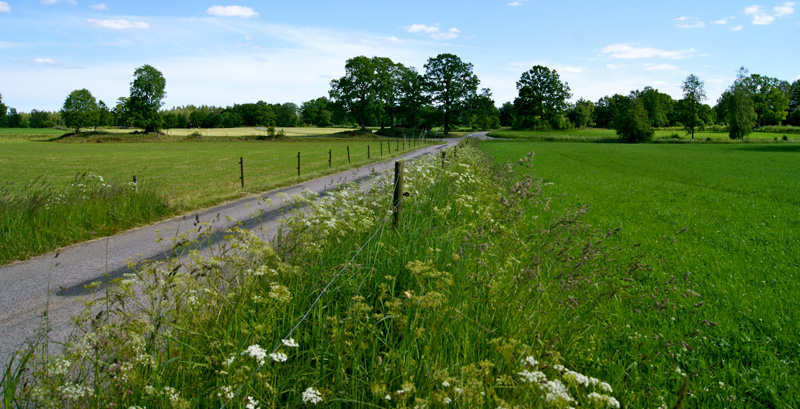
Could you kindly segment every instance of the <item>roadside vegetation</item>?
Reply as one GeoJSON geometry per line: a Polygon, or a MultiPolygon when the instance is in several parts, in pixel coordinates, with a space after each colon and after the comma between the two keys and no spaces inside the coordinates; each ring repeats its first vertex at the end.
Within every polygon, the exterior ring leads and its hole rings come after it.
{"type": "MultiPolygon", "coordinates": [[[[609,232],[591,229],[573,212],[553,213],[539,179],[515,176],[509,168],[496,169],[474,147],[463,147],[447,152],[445,162],[436,154],[407,164],[402,223],[397,230],[391,226],[392,175],[377,178],[366,193],[353,184],[320,199],[310,196],[291,199],[306,210],[287,217],[285,235],[274,246],[259,240],[252,232],[232,230],[225,243],[213,246],[210,256],[190,251],[185,258],[144,265],[87,303],[86,314],[76,320],[80,329],[59,355],[48,355],[44,339],[16,358],[23,365],[7,372],[2,397],[7,408],[32,404],[48,407],[274,407],[324,405],[328,407],[378,406],[547,407],[581,406],[618,407],[621,386],[574,367],[564,356],[585,343],[584,329],[597,323],[595,312],[600,302],[622,302],[640,291],[638,282],[647,269],[634,259],[615,257],[616,250],[600,241],[609,232]]],[[[682,376],[667,374],[669,389],[681,385],[682,376]]],[[[675,298],[682,305],[694,301],[675,298]]]]}

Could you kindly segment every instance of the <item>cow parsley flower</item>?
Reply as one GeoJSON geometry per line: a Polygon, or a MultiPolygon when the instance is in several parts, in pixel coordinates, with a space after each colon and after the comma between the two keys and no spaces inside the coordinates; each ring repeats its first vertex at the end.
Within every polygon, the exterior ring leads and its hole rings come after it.
{"type": "Polygon", "coordinates": [[[249,396],[247,398],[248,403],[246,405],[246,409],[259,409],[259,402],[254,399],[253,397],[249,396]]]}
{"type": "Polygon", "coordinates": [[[312,387],[309,387],[303,392],[302,399],[304,403],[311,403],[315,405],[323,400],[322,396],[319,391],[312,387]]]}
{"type": "Polygon", "coordinates": [[[246,354],[254,358],[258,361],[261,366],[264,362],[267,355],[266,351],[257,344],[255,344],[250,346],[244,351],[240,354],[244,355],[246,354]]]}
{"type": "Polygon", "coordinates": [[[277,353],[273,353],[269,354],[269,356],[273,361],[278,362],[283,362],[287,361],[288,357],[284,354],[280,352],[275,352],[277,353]]]}
{"type": "Polygon", "coordinates": [[[286,339],[282,340],[283,345],[284,345],[288,347],[296,348],[299,347],[299,346],[293,338],[289,338],[291,339],[286,339]]]}

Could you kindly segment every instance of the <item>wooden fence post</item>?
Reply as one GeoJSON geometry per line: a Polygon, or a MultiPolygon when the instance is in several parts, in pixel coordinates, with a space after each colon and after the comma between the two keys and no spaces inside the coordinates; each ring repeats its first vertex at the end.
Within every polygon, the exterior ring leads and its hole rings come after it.
{"type": "Polygon", "coordinates": [[[329,149],[329,168],[333,167],[332,166],[332,149],[329,149]]]}
{"type": "Polygon", "coordinates": [[[300,152],[298,152],[297,157],[297,166],[298,176],[300,176],[301,172],[301,164],[300,159],[301,157],[300,152]]]}
{"type": "Polygon", "coordinates": [[[395,164],[395,183],[393,197],[394,216],[393,227],[398,228],[401,222],[402,216],[402,203],[404,195],[403,193],[404,187],[404,178],[403,174],[404,168],[404,162],[398,160],[395,164]]]}
{"type": "Polygon", "coordinates": [[[350,152],[349,145],[347,147],[347,154],[348,160],[348,164],[351,164],[350,152]]]}
{"type": "Polygon", "coordinates": [[[388,154],[391,156],[391,146],[390,141],[387,141],[388,154]]]}
{"type": "Polygon", "coordinates": [[[243,157],[240,157],[240,173],[241,187],[244,188],[244,174],[243,161],[243,157]]]}

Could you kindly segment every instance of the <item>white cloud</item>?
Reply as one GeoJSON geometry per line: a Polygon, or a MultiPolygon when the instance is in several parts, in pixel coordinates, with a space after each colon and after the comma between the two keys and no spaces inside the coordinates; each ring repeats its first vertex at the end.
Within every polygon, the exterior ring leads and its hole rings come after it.
{"type": "Polygon", "coordinates": [[[103,11],[108,10],[108,9],[107,5],[103,3],[99,3],[99,4],[92,5],[89,7],[93,10],[98,11],[103,11]]]}
{"type": "MultiPolygon", "coordinates": [[[[63,0],[42,0],[40,4],[51,5],[61,2],[63,0]]],[[[75,5],[76,4],[77,4],[76,0],[66,0],[67,3],[75,5]]]]}
{"type": "Polygon", "coordinates": [[[615,70],[621,67],[615,64],[607,64],[606,67],[608,69],[615,70]]]}
{"type": "Polygon", "coordinates": [[[667,85],[667,82],[663,81],[654,81],[653,84],[655,85],[659,85],[664,86],[662,85],[667,85]]]}
{"type": "Polygon", "coordinates": [[[35,59],[31,61],[36,64],[50,65],[54,65],[55,63],[55,61],[53,59],[49,58],[35,58],[35,59]]]}
{"type": "Polygon", "coordinates": [[[94,28],[99,28],[119,30],[128,29],[149,29],[150,27],[148,23],[144,22],[133,22],[123,19],[107,19],[99,20],[89,18],[91,19],[87,19],[87,23],[94,28]]]}
{"type": "Polygon", "coordinates": [[[240,6],[236,5],[230,6],[220,6],[216,5],[218,6],[213,6],[206,10],[206,13],[216,16],[227,17],[238,17],[247,18],[258,17],[260,14],[249,7],[240,6]]]}
{"type": "Polygon", "coordinates": [[[773,8],[773,13],[769,13],[766,11],[764,6],[758,5],[754,5],[744,8],[744,14],[753,17],[752,24],[757,25],[770,25],[777,19],[793,15],[796,2],[791,2],[786,2],[782,5],[773,8]]]}
{"type": "Polygon", "coordinates": [[[628,59],[662,58],[673,59],[682,59],[691,57],[696,53],[696,49],[680,50],[663,50],[647,47],[641,47],[637,44],[614,44],[601,49],[602,54],[610,54],[611,58],[628,59]]]}
{"type": "Polygon", "coordinates": [[[774,7],[775,16],[779,18],[785,17],[790,15],[794,13],[794,7],[796,4],[796,2],[787,2],[782,6],[778,6],[774,7]]]}
{"type": "Polygon", "coordinates": [[[564,66],[563,71],[571,73],[581,73],[582,71],[582,69],[581,68],[571,67],[565,67],[564,66]]]}
{"type": "Polygon", "coordinates": [[[7,2],[1,1],[0,2],[0,13],[10,13],[11,9],[9,4],[7,2]]]}
{"type": "Polygon", "coordinates": [[[672,20],[676,23],[676,27],[684,29],[701,28],[705,27],[705,23],[694,18],[684,17],[680,17],[672,20]]]}
{"type": "Polygon", "coordinates": [[[429,34],[431,38],[438,40],[446,40],[458,38],[461,32],[458,28],[451,28],[443,33],[437,26],[430,26],[422,24],[414,24],[412,25],[403,27],[407,32],[412,33],[422,33],[429,34]]]}
{"type": "Polygon", "coordinates": [[[729,21],[730,20],[734,20],[737,18],[733,16],[728,16],[730,17],[725,17],[718,20],[716,20],[712,21],[712,24],[719,25],[726,25],[729,21]]]}
{"type": "Polygon", "coordinates": [[[736,31],[741,31],[743,28],[743,26],[739,25],[734,27],[733,28],[732,26],[731,31],[738,32],[736,31]]]}
{"type": "Polygon", "coordinates": [[[509,6],[519,6],[523,5],[518,1],[515,1],[510,3],[506,4],[509,6]]]}
{"type": "Polygon", "coordinates": [[[434,33],[439,31],[439,28],[434,26],[429,26],[422,24],[412,24],[414,25],[404,27],[405,30],[410,33],[434,33]]]}
{"type": "Polygon", "coordinates": [[[645,64],[645,70],[650,71],[651,71],[674,70],[679,68],[677,66],[668,64],[657,64],[647,63],[649,64],[645,64]]]}

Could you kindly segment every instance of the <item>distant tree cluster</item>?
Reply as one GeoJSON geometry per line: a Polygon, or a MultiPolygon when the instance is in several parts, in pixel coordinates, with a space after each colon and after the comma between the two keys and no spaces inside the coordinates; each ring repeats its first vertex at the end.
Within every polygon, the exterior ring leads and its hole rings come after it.
{"type": "Polygon", "coordinates": [[[148,64],[136,69],[128,96],[119,98],[113,108],[94,98],[87,89],[75,90],[68,96],[59,112],[32,111],[25,114],[5,105],[0,94],[0,127],[44,127],[65,126],[75,131],[100,126],[139,127],[148,132],[157,132],[163,128],[214,128],[251,127],[338,126],[427,128],[442,127],[446,133],[459,126],[471,129],[492,129],[502,127],[522,129],[556,129],[596,127],[614,129],[626,143],[651,140],[655,128],[668,127],[683,128],[693,139],[696,131],[712,125],[728,129],[731,139],[743,139],[759,127],[773,125],[800,125],[800,80],[789,82],[748,72],[741,67],[734,83],[722,94],[713,108],[707,104],[704,83],[694,74],[688,76],[682,84],[683,98],[678,100],[649,86],[625,95],[617,94],[605,96],[594,102],[581,98],[570,104],[571,90],[554,69],[538,65],[522,73],[516,85],[519,96],[497,108],[490,89],[479,89],[480,81],[473,71],[473,64],[462,61],[457,55],[444,53],[428,59],[422,72],[385,57],[356,56],[345,62],[345,75],[330,82],[329,95],[304,102],[299,106],[293,103],[272,104],[261,101],[224,107],[190,105],[163,110],[166,82],[161,72],[148,64]]]}

